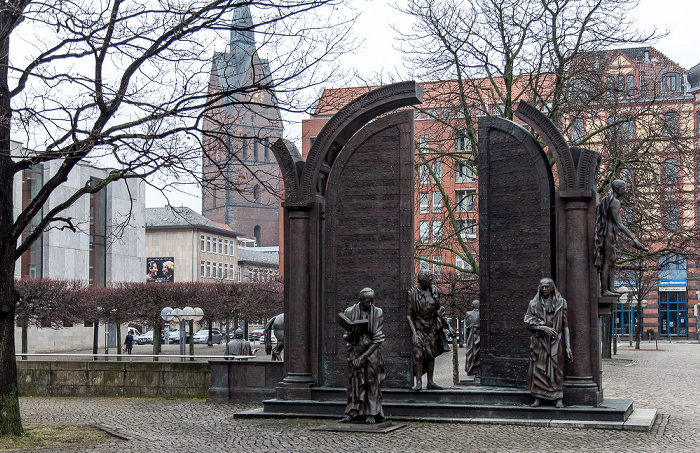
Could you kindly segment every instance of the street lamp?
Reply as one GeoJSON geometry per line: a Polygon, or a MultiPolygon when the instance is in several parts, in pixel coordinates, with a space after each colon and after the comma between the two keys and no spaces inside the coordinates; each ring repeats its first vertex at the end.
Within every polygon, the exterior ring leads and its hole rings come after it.
{"type": "MultiPolygon", "coordinates": [[[[203,310],[200,308],[185,307],[184,309],[166,307],[162,309],[161,314],[162,319],[168,323],[175,317],[179,323],[180,329],[179,333],[180,337],[180,349],[181,361],[185,362],[185,350],[186,348],[185,321],[190,321],[190,334],[192,337],[193,322],[201,320],[203,316],[203,310]]],[[[169,341],[169,333],[166,329],[167,341],[169,341]]],[[[191,355],[195,355],[192,347],[191,349],[191,355]]]]}

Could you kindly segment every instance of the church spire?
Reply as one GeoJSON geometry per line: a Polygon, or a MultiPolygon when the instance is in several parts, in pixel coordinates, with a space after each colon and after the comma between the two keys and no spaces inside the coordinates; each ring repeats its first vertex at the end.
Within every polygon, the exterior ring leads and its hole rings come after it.
{"type": "Polygon", "coordinates": [[[234,8],[229,48],[231,53],[242,53],[251,57],[255,50],[255,38],[253,28],[253,23],[250,9],[248,4],[237,4],[234,8]]]}

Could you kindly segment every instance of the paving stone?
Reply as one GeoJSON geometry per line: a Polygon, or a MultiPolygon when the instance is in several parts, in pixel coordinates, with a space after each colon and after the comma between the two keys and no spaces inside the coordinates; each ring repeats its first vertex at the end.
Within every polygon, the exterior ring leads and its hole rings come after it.
{"type": "MultiPolygon", "coordinates": [[[[449,422],[401,422],[405,427],[394,432],[381,434],[312,431],[311,428],[328,423],[328,419],[234,419],[235,412],[257,409],[260,405],[238,404],[208,404],[201,400],[178,400],[131,398],[93,398],[21,397],[20,402],[25,427],[44,425],[97,425],[128,439],[100,445],[42,450],[59,452],[120,452],[180,451],[327,452],[575,452],[700,452],[698,408],[700,404],[700,394],[697,390],[697,378],[700,367],[700,344],[661,343],[657,352],[654,343],[644,343],[641,350],[630,349],[625,343],[619,345],[616,359],[603,361],[604,398],[634,399],[635,412],[629,423],[634,426],[635,417],[648,417],[657,410],[656,420],[650,432],[602,429],[581,429],[547,421],[540,426],[524,426],[520,424],[481,424],[449,422]]],[[[443,386],[452,386],[451,353],[440,355],[436,371],[436,380],[443,386]]],[[[465,351],[459,349],[461,362],[465,351]]]]}

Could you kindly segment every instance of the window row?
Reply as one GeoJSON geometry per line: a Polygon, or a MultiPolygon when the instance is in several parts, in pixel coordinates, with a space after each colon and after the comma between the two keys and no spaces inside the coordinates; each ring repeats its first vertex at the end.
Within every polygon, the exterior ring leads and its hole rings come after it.
{"type": "MultiPolygon", "coordinates": [[[[443,230],[443,221],[433,221],[431,226],[431,221],[420,221],[419,226],[419,239],[421,243],[437,243],[442,240],[443,230]]],[[[475,241],[477,237],[477,220],[473,218],[465,218],[461,219],[456,219],[457,227],[456,233],[460,236],[463,241],[475,241]]]]}
{"type": "Polygon", "coordinates": [[[251,160],[255,162],[261,162],[270,163],[270,153],[271,153],[268,139],[262,139],[254,137],[249,137],[245,136],[241,138],[241,156],[243,161],[247,161],[251,160]],[[260,152],[260,148],[262,148],[262,153],[260,152]]]}
{"type": "Polygon", "coordinates": [[[234,256],[234,240],[230,240],[226,239],[209,236],[201,235],[200,238],[200,248],[201,252],[207,252],[222,255],[234,256]]]}
{"type": "MultiPolygon", "coordinates": [[[[427,192],[423,192],[419,193],[419,213],[424,214],[429,212],[440,213],[443,206],[443,200],[442,193],[438,191],[435,191],[431,193],[427,192]],[[431,208],[431,200],[432,202],[432,211],[431,208]]],[[[455,190],[455,198],[456,202],[455,209],[456,212],[476,212],[477,204],[477,193],[473,190],[455,190]]]]}
{"type": "MultiPolygon", "coordinates": [[[[419,264],[420,266],[420,270],[431,270],[438,275],[442,270],[442,265],[440,264],[445,262],[440,254],[433,256],[421,256],[419,264]]],[[[471,271],[472,269],[471,265],[461,257],[457,254],[455,257],[455,264],[458,269],[462,269],[465,273],[471,271]]],[[[462,271],[457,270],[458,274],[462,271]]]]}
{"type": "Polygon", "coordinates": [[[233,264],[212,262],[202,260],[200,263],[200,277],[205,278],[210,278],[226,280],[235,280],[234,266],[233,264]]]}
{"type": "MultiPolygon", "coordinates": [[[[607,124],[606,137],[610,140],[633,140],[635,137],[635,126],[634,121],[630,120],[624,121],[620,118],[616,116],[611,116],[607,118],[607,124]]],[[[679,112],[672,111],[663,113],[662,133],[663,137],[670,138],[675,138],[680,136],[680,121],[679,112]]],[[[585,137],[586,133],[585,121],[582,117],[572,118],[569,133],[572,142],[576,143],[585,137]]],[[[696,133],[700,135],[700,112],[697,113],[696,133]]]]}

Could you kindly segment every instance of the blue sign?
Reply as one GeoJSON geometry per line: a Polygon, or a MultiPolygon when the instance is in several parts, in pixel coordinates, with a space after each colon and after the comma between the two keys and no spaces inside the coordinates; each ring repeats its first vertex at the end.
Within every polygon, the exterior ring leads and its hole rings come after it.
{"type": "Polygon", "coordinates": [[[614,286],[617,287],[625,286],[630,287],[636,287],[638,286],[638,282],[634,281],[629,281],[615,280],[614,282],[614,286]]]}
{"type": "Polygon", "coordinates": [[[659,286],[687,286],[687,280],[660,280],[659,282],[659,286]]]}

